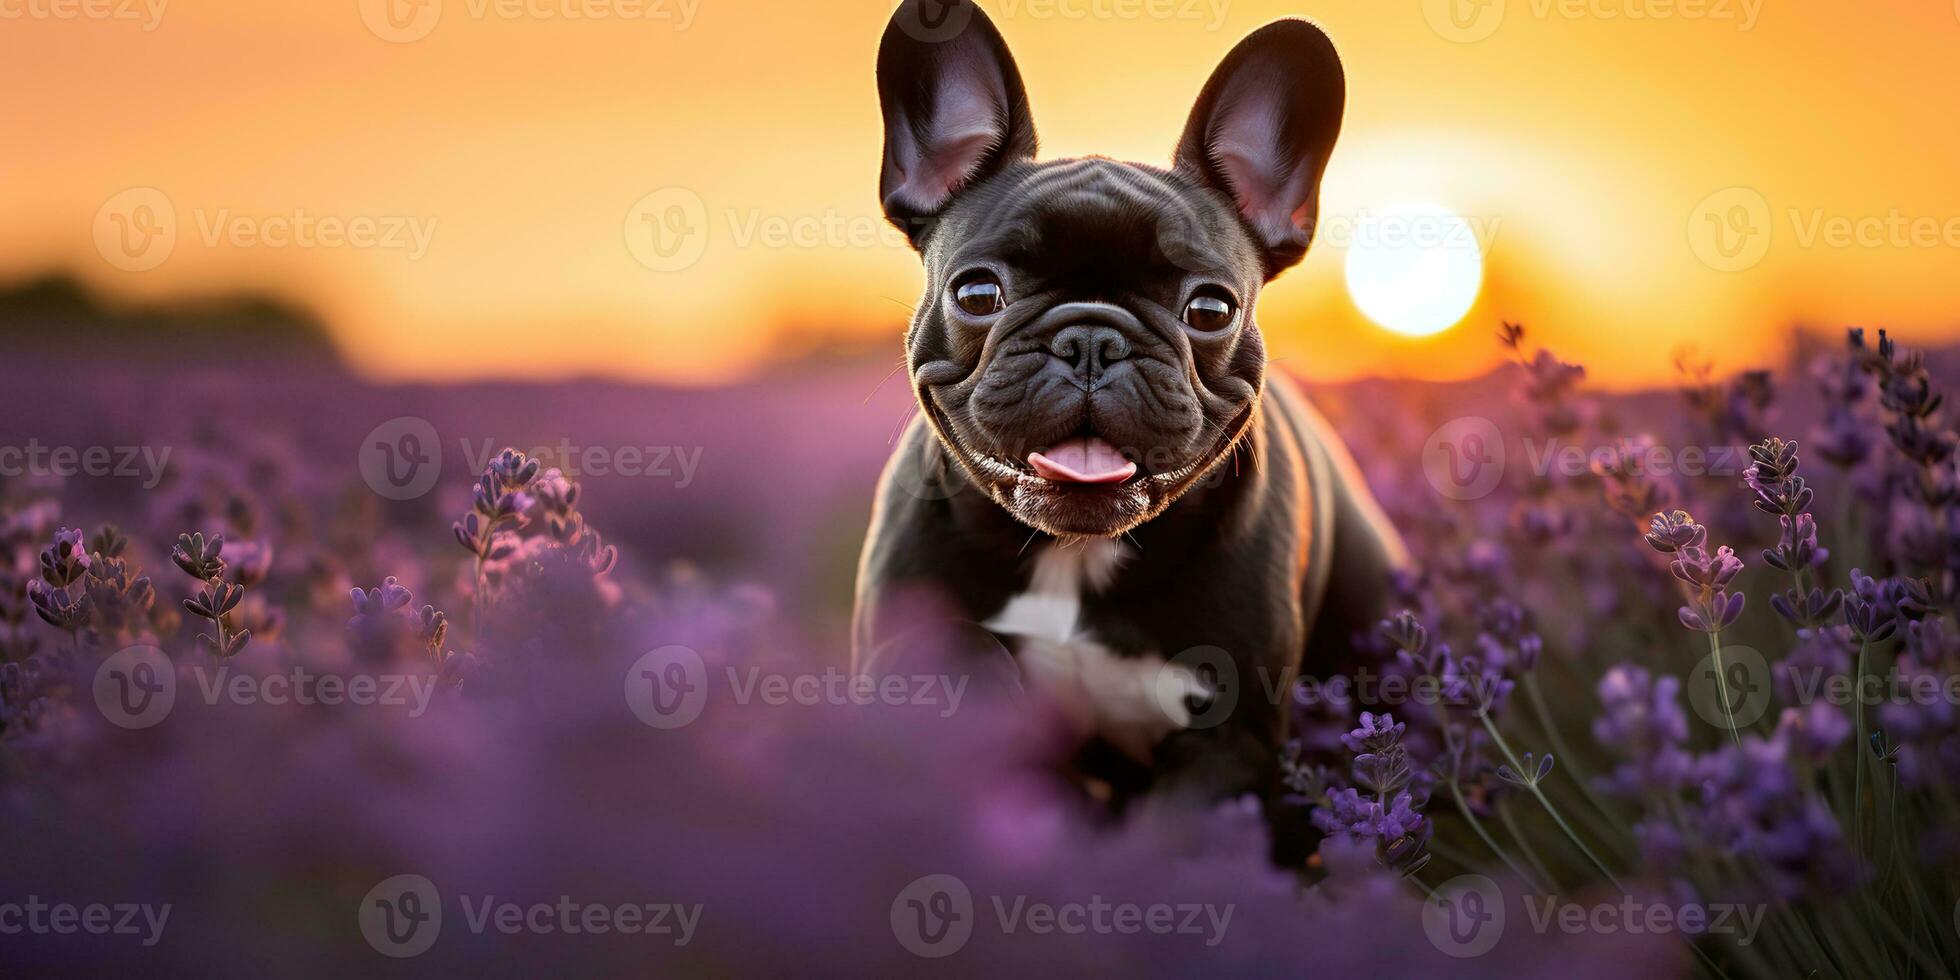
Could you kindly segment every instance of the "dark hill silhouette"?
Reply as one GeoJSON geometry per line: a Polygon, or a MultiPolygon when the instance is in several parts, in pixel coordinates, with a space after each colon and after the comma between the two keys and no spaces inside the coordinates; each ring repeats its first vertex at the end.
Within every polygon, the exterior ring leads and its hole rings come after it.
{"type": "Polygon", "coordinates": [[[16,355],[91,353],[148,356],[271,356],[301,359],[312,366],[338,366],[342,359],[325,325],[313,313],[287,301],[265,294],[239,293],[146,305],[111,303],[73,277],[56,274],[0,286],[0,344],[16,355]]]}

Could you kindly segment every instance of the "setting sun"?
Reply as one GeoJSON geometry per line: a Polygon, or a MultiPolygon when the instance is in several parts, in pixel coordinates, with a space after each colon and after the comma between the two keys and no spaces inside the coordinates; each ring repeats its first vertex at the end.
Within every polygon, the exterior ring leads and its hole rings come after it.
{"type": "Polygon", "coordinates": [[[1470,224],[1450,210],[1433,204],[1403,203],[1363,216],[1354,223],[1345,266],[1346,284],[1355,304],[1370,320],[1394,333],[1420,338],[1437,334],[1463,319],[1477,299],[1483,280],[1483,255],[1470,224]]]}

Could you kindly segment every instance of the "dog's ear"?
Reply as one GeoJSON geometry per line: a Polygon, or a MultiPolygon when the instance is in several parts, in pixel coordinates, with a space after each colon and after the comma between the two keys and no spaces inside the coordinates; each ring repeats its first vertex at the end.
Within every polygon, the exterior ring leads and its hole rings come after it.
{"type": "Polygon", "coordinates": [[[886,215],[917,245],[926,224],[962,189],[1013,162],[1033,158],[1038,144],[1022,79],[1005,42],[995,26],[971,0],[903,0],[883,35],[877,62],[877,78],[885,129],[880,195],[886,215]]]}
{"type": "Polygon", "coordinates": [[[1313,239],[1318,210],[1319,185],[1341,127],[1345,95],[1344,73],[1332,42],[1318,27],[1300,20],[1282,20],[1257,30],[1233,49],[1211,76],[1194,106],[1174,158],[1177,170],[1231,197],[1264,250],[1268,279],[1300,261],[1313,239]]]}

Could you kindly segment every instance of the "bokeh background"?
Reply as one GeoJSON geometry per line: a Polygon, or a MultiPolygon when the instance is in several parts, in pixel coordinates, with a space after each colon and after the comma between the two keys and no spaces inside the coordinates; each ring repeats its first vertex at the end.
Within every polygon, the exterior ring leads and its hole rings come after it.
{"type": "MultiPolygon", "coordinates": [[[[871,67],[889,0],[788,4],[748,0],[146,0],[100,18],[23,0],[0,23],[0,89],[9,93],[0,158],[0,280],[69,274],[117,301],[174,301],[242,290],[268,292],[315,313],[338,355],[364,376],[395,381],[600,376],[704,386],[750,378],[774,364],[836,349],[888,357],[919,287],[914,258],[881,221],[874,192],[880,131],[871,67]],[[230,231],[297,216],[377,226],[372,246],[274,245],[230,231]]],[[[1778,0],[1006,0],[986,5],[1021,61],[1048,156],[1096,153],[1163,164],[1201,82],[1238,37],[1277,16],[1311,16],[1336,38],[1350,75],[1348,122],[1324,189],[1328,221],[1360,223],[1402,202],[1438,204],[1465,218],[1485,256],[1481,295],[1465,322],[1525,319],[1549,345],[1592,365],[1595,383],[1628,388],[1667,380],[1676,346],[1697,343],[1724,371],[1767,359],[1799,327],[1882,322],[1914,344],[1950,337],[1959,323],[1949,276],[1960,247],[1960,137],[1934,110],[1960,83],[1960,16],[1946,0],[1880,4],[1778,0]]],[[[1370,322],[1344,287],[1342,236],[1324,234],[1319,248],[1264,299],[1262,322],[1287,367],[1312,379],[1474,377],[1499,362],[1482,327],[1411,341],[1370,322]]]]}
{"type": "MultiPolygon", "coordinates": [[[[1844,873],[1866,834],[1845,799],[1861,741],[1827,711],[1759,718],[1745,750],[1691,697],[1702,636],[1681,630],[1666,562],[1639,538],[1652,510],[1684,505],[1749,562],[1739,638],[1789,665],[1849,665],[1846,627],[1810,625],[1793,641],[1769,601],[1787,582],[1761,558],[1779,533],[1742,488],[1743,448],[1772,436],[1802,440],[1824,544],[1814,582],[1847,586],[1856,567],[1954,599],[1953,437],[1934,396],[1960,377],[1955,259],[1960,253],[1960,137],[1940,111],[1960,84],[1960,5],[1941,0],[988,0],[1027,80],[1048,157],[1093,152],[1164,164],[1192,97],[1237,38],[1280,15],[1321,22],[1344,53],[1351,97],[1313,254],[1265,293],[1258,315],[1278,367],[1308,381],[1425,567],[1391,596],[1461,653],[1526,685],[1500,722],[1556,770],[1547,785],[1605,862],[1575,848],[1481,749],[1416,805],[1439,824],[1422,888],[1468,870],[1498,875],[1509,894],[1623,898],[1605,863],[1641,894],[1779,903],[1762,945],[1524,931],[1475,958],[1429,927],[1417,887],[1380,873],[1371,848],[1317,856],[1310,878],[1270,864],[1256,814],[1240,806],[1121,820],[1053,778],[1075,746],[1033,706],[996,691],[959,715],[735,702],[717,687],[699,724],[669,732],[632,707],[645,652],[679,645],[714,667],[805,677],[845,666],[854,567],[879,469],[912,411],[898,340],[920,286],[915,258],[877,212],[879,121],[871,66],[890,0],[304,0],[0,0],[0,773],[0,894],[176,902],[179,914],[161,950],[43,934],[0,949],[0,973],[341,974],[383,967],[354,917],[378,881],[410,871],[465,893],[693,898],[712,906],[700,945],[652,961],[704,975],[918,969],[891,909],[924,874],[957,873],[981,896],[1237,902],[1243,916],[1223,946],[989,935],[943,966],[953,975],[1242,974],[1677,975],[1706,955],[1734,976],[1882,976],[1907,968],[1894,933],[1949,914],[1960,858],[1951,805],[1960,714],[1889,716],[1891,763],[1939,790],[1909,801],[1888,859],[1925,873],[1856,893],[1844,873]],[[200,653],[172,543],[186,531],[226,534],[252,645],[226,666],[272,679],[295,667],[440,679],[444,700],[430,713],[183,701],[168,723],[127,732],[88,685],[110,649],[154,639],[190,686],[200,653]],[[526,523],[526,549],[487,576],[451,532],[490,453],[517,446],[580,486],[573,543],[526,523]],[[64,529],[111,525],[129,538],[112,568],[154,579],[91,584],[87,630],[42,622],[64,529]],[[1594,777],[1693,761],[1698,789],[1598,800],[1594,777]],[[1395,213],[1471,234],[1371,253],[1395,213]],[[1475,438],[1501,457],[1475,492],[1438,461],[1475,438]],[[1456,296],[1439,324],[1382,314],[1373,298],[1456,296]],[[1828,756],[1829,805],[1781,759],[1795,750],[1828,756]],[[1479,812],[1528,858],[1529,874],[1460,819],[1479,812]],[[448,634],[402,633],[425,605],[448,616],[448,634]],[[1639,743],[1625,727],[1646,716],[1680,729],[1639,743]],[[1770,858],[1769,876],[1732,875],[1733,854],[1770,858]]],[[[427,960],[389,961],[401,975],[646,969],[643,944],[465,936],[454,927],[427,960]]],[[[1353,704],[1302,706],[1286,805],[1323,814],[1351,773],[1353,704]]],[[[1951,678],[1960,660],[1919,608],[1902,664],[1951,678]]],[[[1960,964],[1960,937],[1939,924],[1921,958],[1960,964]]],[[[1423,773],[1442,743],[1417,720],[1409,739],[1423,773]]]]}

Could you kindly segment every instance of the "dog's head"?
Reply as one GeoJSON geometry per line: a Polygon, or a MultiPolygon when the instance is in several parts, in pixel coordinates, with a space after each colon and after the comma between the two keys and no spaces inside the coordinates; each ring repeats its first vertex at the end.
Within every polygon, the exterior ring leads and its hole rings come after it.
{"type": "Polygon", "coordinates": [[[905,0],[883,37],[877,71],[886,134],[880,194],[886,214],[922,253],[928,281],[905,344],[911,379],[934,432],[970,478],[1026,525],[1060,536],[1115,536],[1156,516],[1232,454],[1251,424],[1263,386],[1266,354],[1252,314],[1261,285],[1303,257],[1313,236],[1321,177],[1339,132],[1345,79],[1326,34],[1302,21],[1280,21],[1254,32],[1229,53],[1199,95],[1168,170],[1095,157],[1035,163],[1036,136],[1022,79],[1000,33],[969,0],[905,0]]]}

